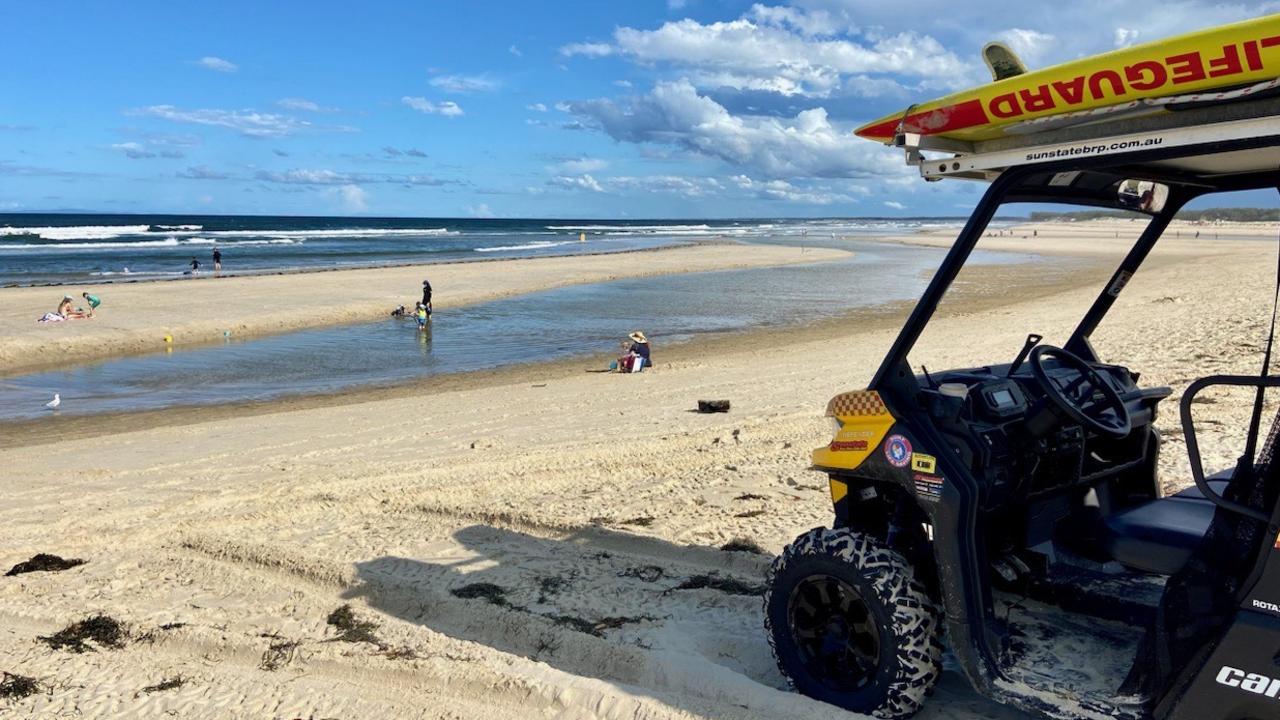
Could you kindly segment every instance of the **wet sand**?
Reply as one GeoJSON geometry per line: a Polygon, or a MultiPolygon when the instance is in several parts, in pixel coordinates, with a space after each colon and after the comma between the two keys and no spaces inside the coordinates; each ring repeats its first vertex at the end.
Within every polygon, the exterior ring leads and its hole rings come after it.
{"type": "MultiPolygon", "coordinates": [[[[752,584],[760,581],[768,556],[720,550],[727,541],[746,540],[773,554],[797,534],[831,519],[824,478],[807,470],[809,449],[829,440],[821,409],[836,392],[865,386],[908,310],[900,306],[804,328],[712,338],[665,350],[655,371],[633,376],[589,373],[573,362],[458,378],[453,385],[411,386],[300,400],[281,406],[166,411],[143,421],[101,419],[95,433],[59,427],[76,438],[3,450],[0,569],[43,551],[90,561],[69,571],[0,578],[0,669],[38,678],[49,690],[0,709],[25,717],[142,717],[170,712],[182,717],[500,718],[540,716],[609,719],[851,717],[785,690],[770,657],[752,584]],[[100,611],[126,622],[136,639],[121,649],[78,654],[52,650],[35,639],[100,611]],[[342,642],[325,618],[344,603],[373,624],[376,642],[342,642]],[[743,581],[743,594],[681,587],[709,574],[743,581]],[[731,399],[732,413],[706,416],[691,412],[698,399],[731,399]],[[182,686],[148,693],[142,689],[178,676],[182,686]]],[[[1174,387],[1158,422],[1167,442],[1160,469],[1170,488],[1189,482],[1175,402],[1187,382],[1210,373],[1256,373],[1272,287],[1275,245],[1233,240],[1208,248],[1172,241],[1133,279],[1094,339],[1102,357],[1143,372],[1143,384],[1174,387]]],[[[1125,246],[1098,240],[1095,259],[1056,279],[1004,265],[964,274],[912,358],[934,369],[1008,360],[1031,331],[1060,342],[1098,292],[1125,246]]],[[[1201,405],[1202,447],[1211,470],[1232,463],[1249,404],[1221,399],[1201,405]]],[[[952,670],[920,716],[924,720],[1023,720],[1026,716],[981,701],[952,670]]],[[[1060,231],[1045,247],[1074,243],[1060,231]]]]}

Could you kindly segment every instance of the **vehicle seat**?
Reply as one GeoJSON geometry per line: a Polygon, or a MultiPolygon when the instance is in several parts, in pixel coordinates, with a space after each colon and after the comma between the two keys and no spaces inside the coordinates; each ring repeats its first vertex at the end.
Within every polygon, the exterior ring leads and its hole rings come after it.
{"type": "MultiPolygon", "coordinates": [[[[1131,568],[1163,575],[1172,575],[1183,567],[1203,538],[1212,522],[1216,508],[1195,486],[1169,497],[1149,501],[1111,515],[1104,519],[1100,537],[1103,551],[1115,560],[1131,568]]],[[[1217,494],[1224,492],[1233,471],[1228,470],[1209,476],[1210,486],[1217,494]]]]}

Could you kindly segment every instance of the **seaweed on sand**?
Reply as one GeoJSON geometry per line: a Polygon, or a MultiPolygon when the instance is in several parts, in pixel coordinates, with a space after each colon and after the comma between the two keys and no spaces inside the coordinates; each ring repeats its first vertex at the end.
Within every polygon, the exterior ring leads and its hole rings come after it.
{"type": "Polygon", "coordinates": [[[574,616],[563,615],[548,616],[556,625],[570,628],[579,632],[603,638],[606,630],[618,629],[626,625],[656,619],[650,616],[622,617],[607,617],[594,621],[574,616]]]}
{"type": "Polygon", "coordinates": [[[359,620],[349,604],[344,604],[329,614],[326,621],[328,625],[337,629],[340,633],[333,640],[352,643],[365,642],[382,647],[383,643],[375,633],[380,624],[367,620],[359,620]]]}
{"type": "Polygon", "coordinates": [[[288,640],[280,639],[271,644],[262,656],[259,667],[265,671],[271,672],[291,663],[297,654],[301,642],[288,640]]]}
{"type": "Polygon", "coordinates": [[[33,572],[59,572],[85,564],[87,561],[80,559],[67,559],[51,554],[39,553],[28,560],[18,563],[5,573],[6,577],[16,576],[21,574],[33,572]]]}
{"type": "Polygon", "coordinates": [[[33,678],[7,672],[0,672],[0,700],[15,700],[27,697],[40,691],[40,683],[33,678]]]}
{"type": "Polygon", "coordinates": [[[187,679],[179,675],[165,679],[158,683],[143,688],[138,694],[149,694],[171,690],[180,688],[187,683],[187,679]]]}
{"type": "Polygon", "coordinates": [[[711,574],[704,574],[689,577],[676,586],[667,591],[704,589],[708,589],[732,595],[755,596],[762,596],[766,590],[765,586],[749,584],[736,579],[722,577],[711,574]]]}
{"type": "Polygon", "coordinates": [[[492,583],[478,582],[450,590],[451,594],[462,599],[482,599],[496,606],[514,608],[515,606],[506,599],[506,589],[492,583]]]}
{"type": "Polygon", "coordinates": [[[41,636],[37,638],[56,650],[64,649],[77,654],[95,650],[85,642],[90,640],[99,646],[112,649],[123,648],[128,638],[126,631],[120,622],[106,615],[98,615],[72,624],[49,636],[41,636]]]}
{"type": "Polygon", "coordinates": [[[742,538],[735,538],[722,545],[720,549],[727,552],[744,552],[753,554],[764,555],[768,553],[759,545],[753,541],[742,538]]]}

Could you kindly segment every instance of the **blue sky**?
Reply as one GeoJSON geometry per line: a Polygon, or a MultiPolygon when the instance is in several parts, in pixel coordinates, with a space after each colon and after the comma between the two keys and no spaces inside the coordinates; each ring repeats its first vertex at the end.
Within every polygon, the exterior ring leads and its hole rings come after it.
{"type": "Polygon", "coordinates": [[[924,184],[903,167],[898,154],[849,135],[861,121],[985,79],[977,51],[986,40],[1004,38],[1035,66],[1277,10],[1277,3],[1219,3],[1185,0],[1117,8],[1108,0],[1023,4],[919,0],[909,6],[863,0],[805,0],[761,4],[720,0],[473,2],[262,3],[84,2],[4,3],[0,15],[6,31],[0,61],[0,211],[54,211],[542,217],[894,216],[966,214],[981,188],[967,183],[924,184]]]}

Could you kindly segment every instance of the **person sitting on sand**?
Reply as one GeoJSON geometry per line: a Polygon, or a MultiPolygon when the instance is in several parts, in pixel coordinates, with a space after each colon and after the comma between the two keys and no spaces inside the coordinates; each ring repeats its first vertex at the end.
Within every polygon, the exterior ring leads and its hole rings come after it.
{"type": "Polygon", "coordinates": [[[65,319],[69,317],[74,313],[73,304],[73,297],[66,294],[57,307],[56,314],[65,319]]]}
{"type": "Polygon", "coordinates": [[[649,341],[642,331],[637,330],[629,334],[630,346],[624,340],[623,344],[626,354],[611,365],[611,369],[626,373],[639,372],[652,364],[649,341]]]}
{"type": "Polygon", "coordinates": [[[99,297],[84,291],[82,295],[89,307],[86,317],[92,318],[96,309],[100,306],[101,302],[99,297]]]}
{"type": "Polygon", "coordinates": [[[391,311],[390,316],[394,318],[403,318],[408,316],[408,313],[404,305],[400,305],[391,311]]]}

